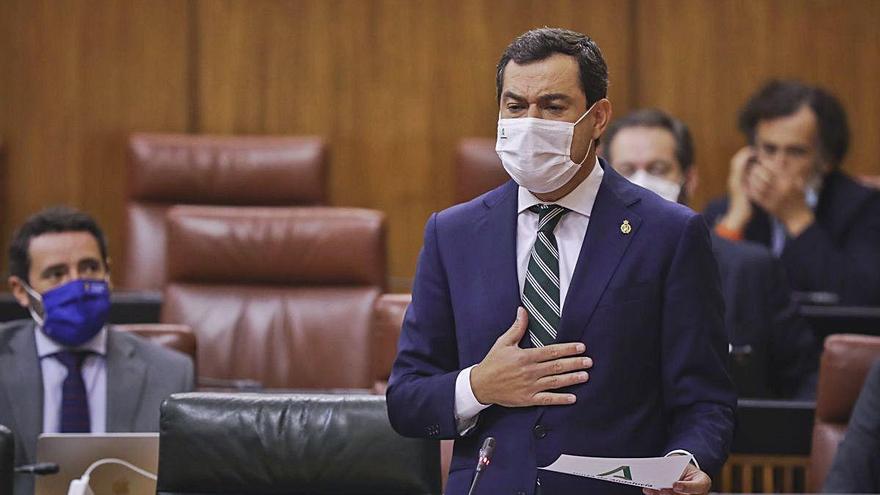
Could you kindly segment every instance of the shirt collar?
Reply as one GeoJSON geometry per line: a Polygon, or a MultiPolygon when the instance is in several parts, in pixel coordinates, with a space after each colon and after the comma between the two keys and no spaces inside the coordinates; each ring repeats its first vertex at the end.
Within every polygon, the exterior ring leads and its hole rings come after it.
{"type": "Polygon", "coordinates": [[[107,338],[107,327],[102,328],[93,338],[81,345],[73,348],[66,347],[56,342],[44,334],[40,326],[35,326],[35,338],[38,357],[41,359],[50,355],[67,350],[86,350],[102,356],[106,356],[107,338]]]}
{"type": "MultiPolygon", "coordinates": [[[[593,169],[587,177],[573,190],[568,194],[554,203],[567,209],[587,217],[590,217],[601,182],[604,175],[604,171],[599,162],[597,157],[593,169]]],[[[544,203],[525,188],[521,186],[518,189],[518,213],[522,213],[532,206],[544,203]]]]}

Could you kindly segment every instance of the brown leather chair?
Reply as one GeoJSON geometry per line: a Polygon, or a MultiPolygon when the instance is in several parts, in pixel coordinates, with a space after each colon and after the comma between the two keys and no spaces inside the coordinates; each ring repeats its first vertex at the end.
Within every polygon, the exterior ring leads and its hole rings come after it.
{"type": "Polygon", "coordinates": [[[836,334],[826,338],[821,360],[817,396],[815,421],[812,438],[808,487],[811,492],[820,491],[840,442],[845,434],[851,413],[872,363],[880,357],[880,337],[860,335],[836,334]]]}
{"type": "Polygon", "coordinates": [[[861,183],[866,186],[878,189],[880,189],[880,175],[862,175],[858,177],[858,178],[861,183]]]}
{"type": "Polygon", "coordinates": [[[175,206],[168,211],[168,284],[165,288],[161,322],[188,324],[195,332],[198,343],[198,376],[229,380],[254,380],[269,388],[371,388],[375,380],[371,349],[374,305],[382,291],[386,270],[384,216],[378,211],[351,208],[303,207],[284,208],[175,206]]]}
{"type": "Polygon", "coordinates": [[[376,392],[384,394],[388,379],[390,375],[391,367],[396,356],[397,344],[406,310],[411,301],[411,294],[384,294],[377,300],[374,313],[373,375],[377,378],[376,392]]]}
{"type": "Polygon", "coordinates": [[[195,361],[196,357],[196,339],[190,327],[186,325],[172,324],[151,323],[149,324],[121,324],[113,325],[113,328],[118,331],[129,332],[135,334],[161,346],[172,349],[187,355],[195,361]]]}
{"type": "MultiPolygon", "coordinates": [[[[411,294],[384,294],[377,300],[374,317],[374,343],[374,374],[379,378],[374,388],[376,393],[384,395],[393,362],[396,356],[397,344],[406,311],[411,301],[411,294]]],[[[450,440],[441,440],[440,445],[440,463],[442,488],[445,488],[452,456],[454,442],[450,440]]]]}
{"type": "Polygon", "coordinates": [[[460,140],[456,152],[455,203],[468,201],[503,184],[510,179],[503,166],[495,150],[495,140],[487,138],[467,138],[460,140]]]}
{"type": "Polygon", "coordinates": [[[271,206],[319,205],[326,203],[326,153],[324,141],[317,137],[204,136],[170,134],[133,134],[129,140],[129,183],[127,205],[126,255],[123,265],[123,288],[160,291],[165,282],[165,213],[168,207],[178,204],[271,206]]]}

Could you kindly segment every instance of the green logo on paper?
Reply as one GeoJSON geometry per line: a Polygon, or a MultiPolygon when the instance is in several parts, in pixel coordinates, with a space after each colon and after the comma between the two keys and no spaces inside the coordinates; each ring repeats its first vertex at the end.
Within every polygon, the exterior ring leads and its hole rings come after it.
{"type": "Polygon", "coordinates": [[[632,481],[631,469],[630,466],[622,466],[612,470],[605,473],[598,474],[598,476],[608,476],[627,480],[632,481]],[[622,473],[616,476],[614,473],[622,473]]]}

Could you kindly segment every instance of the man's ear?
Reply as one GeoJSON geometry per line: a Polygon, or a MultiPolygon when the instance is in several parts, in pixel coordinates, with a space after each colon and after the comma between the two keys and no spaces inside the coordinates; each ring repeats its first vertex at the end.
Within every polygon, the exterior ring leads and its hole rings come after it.
{"type": "Polygon", "coordinates": [[[109,289],[112,291],[113,289],[111,263],[111,259],[109,256],[105,261],[105,278],[108,284],[109,289]]]}
{"type": "Polygon", "coordinates": [[[18,276],[11,276],[7,279],[9,288],[19,305],[25,308],[29,307],[29,300],[28,295],[24,288],[24,283],[18,276]]]}
{"type": "Polygon", "coordinates": [[[595,103],[595,106],[593,112],[594,119],[593,134],[593,139],[599,138],[605,131],[605,130],[610,123],[612,118],[612,107],[611,103],[607,98],[603,98],[595,103]]]}
{"type": "Polygon", "coordinates": [[[685,176],[683,188],[684,188],[687,198],[693,199],[699,184],[699,175],[695,166],[691,164],[691,167],[685,172],[685,176]]]}

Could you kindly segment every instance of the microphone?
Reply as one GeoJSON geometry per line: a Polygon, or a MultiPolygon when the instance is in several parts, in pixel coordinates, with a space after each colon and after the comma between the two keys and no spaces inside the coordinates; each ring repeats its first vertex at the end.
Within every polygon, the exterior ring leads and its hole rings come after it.
{"type": "Polygon", "coordinates": [[[55,463],[43,462],[42,463],[28,464],[15,467],[13,472],[18,473],[37,475],[47,475],[59,473],[59,465],[55,463]]]}
{"type": "Polygon", "coordinates": [[[486,437],[479,452],[479,456],[473,481],[468,493],[468,495],[473,495],[478,480],[480,476],[485,469],[491,462],[491,458],[494,452],[496,444],[494,437],[486,437]]]}

